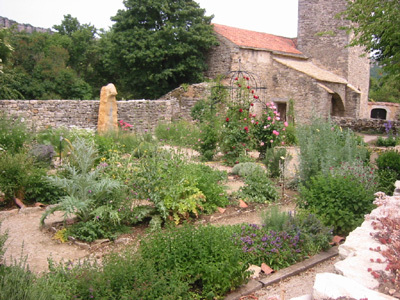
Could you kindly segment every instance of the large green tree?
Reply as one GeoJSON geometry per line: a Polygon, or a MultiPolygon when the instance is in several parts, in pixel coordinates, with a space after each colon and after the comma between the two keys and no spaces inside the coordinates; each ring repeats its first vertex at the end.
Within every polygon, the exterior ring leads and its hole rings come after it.
{"type": "Polygon", "coordinates": [[[114,72],[118,89],[126,98],[143,98],[154,99],[160,96],[183,83],[193,83],[201,81],[203,72],[206,68],[205,57],[210,47],[216,43],[211,23],[212,17],[205,16],[205,11],[194,0],[124,0],[126,9],[120,10],[112,20],[116,22],[112,29],[112,38],[114,62],[114,72]]]}
{"type": "Polygon", "coordinates": [[[371,53],[376,61],[380,63],[384,68],[387,73],[400,75],[400,4],[399,0],[348,0],[348,5],[347,10],[343,13],[343,17],[353,22],[350,29],[354,32],[355,36],[350,45],[360,45],[371,51],[371,53]]]}

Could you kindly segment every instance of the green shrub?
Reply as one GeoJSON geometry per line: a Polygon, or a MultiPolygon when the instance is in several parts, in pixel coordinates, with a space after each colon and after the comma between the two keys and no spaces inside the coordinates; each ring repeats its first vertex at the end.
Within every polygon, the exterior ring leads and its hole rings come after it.
{"type": "Polygon", "coordinates": [[[185,226],[170,230],[166,232],[159,232],[153,235],[148,239],[142,241],[139,249],[142,259],[152,261],[161,273],[178,271],[181,281],[185,282],[190,286],[192,293],[200,299],[214,299],[223,296],[229,291],[245,282],[250,274],[246,270],[249,266],[241,260],[241,249],[232,243],[232,230],[228,227],[198,226],[200,227],[185,226]]]}
{"type": "Polygon", "coordinates": [[[394,150],[389,150],[391,151],[386,151],[380,155],[379,156],[376,161],[377,166],[379,170],[384,170],[389,169],[394,171],[397,175],[397,179],[400,179],[400,153],[394,150]]]}
{"type": "Polygon", "coordinates": [[[266,150],[265,158],[263,161],[267,169],[267,171],[270,177],[275,178],[279,178],[282,174],[282,163],[287,163],[290,161],[291,157],[285,148],[271,148],[266,150]]]}
{"type": "Polygon", "coordinates": [[[4,112],[0,112],[0,152],[5,150],[11,153],[16,153],[20,151],[23,147],[25,143],[29,141],[30,134],[25,124],[21,118],[17,118],[13,116],[8,115],[4,112]]]}
{"type": "Polygon", "coordinates": [[[124,206],[121,193],[124,192],[120,183],[107,177],[101,177],[102,173],[102,168],[97,168],[93,169],[97,156],[97,150],[93,144],[82,139],[78,138],[73,143],[68,163],[63,165],[63,171],[59,174],[62,176],[47,177],[47,180],[54,186],[65,190],[66,195],[62,197],[60,203],[48,210],[42,215],[41,222],[43,224],[48,215],[56,211],[63,211],[65,219],[73,214],[77,216],[78,220],[85,222],[91,220],[97,221],[106,224],[120,224],[120,218],[117,210],[124,206]]]}
{"type": "Polygon", "coordinates": [[[147,200],[153,202],[158,214],[165,220],[172,218],[178,223],[193,216],[198,216],[202,211],[209,212],[214,210],[219,206],[225,206],[228,200],[223,188],[219,186],[219,181],[223,180],[226,176],[217,171],[213,171],[210,167],[191,163],[188,163],[182,155],[166,151],[159,151],[155,156],[144,156],[134,168],[134,172],[129,184],[130,186],[134,187],[138,199],[147,200]]]}
{"type": "Polygon", "coordinates": [[[11,152],[7,152],[5,153],[0,153],[0,189],[5,195],[5,200],[11,201],[15,197],[23,198],[26,186],[32,172],[35,168],[33,161],[31,157],[25,153],[18,153],[14,154],[11,152]]]}
{"type": "Polygon", "coordinates": [[[398,177],[398,175],[395,170],[389,169],[383,169],[377,171],[378,177],[378,182],[377,191],[379,191],[383,192],[387,195],[388,195],[392,196],[394,192],[395,188],[395,183],[398,177]]]}
{"type": "Polygon", "coordinates": [[[360,161],[367,161],[369,153],[367,149],[359,138],[351,130],[344,130],[331,122],[318,119],[314,119],[311,125],[304,125],[297,128],[297,133],[300,150],[300,164],[299,168],[300,174],[300,180],[302,184],[308,184],[311,177],[317,175],[319,172],[328,173],[330,168],[339,166],[343,162],[350,162],[355,160],[360,161]]]}
{"type": "Polygon", "coordinates": [[[376,146],[381,147],[393,147],[397,145],[398,141],[398,139],[392,136],[391,136],[384,138],[380,136],[379,136],[375,144],[376,146]]]}
{"type": "Polygon", "coordinates": [[[270,230],[279,231],[284,231],[288,226],[289,221],[290,223],[291,217],[289,213],[284,211],[280,211],[279,207],[276,205],[272,205],[265,211],[261,213],[262,224],[267,228],[270,230]]]}
{"type": "Polygon", "coordinates": [[[184,120],[181,120],[170,123],[159,123],[155,130],[155,134],[158,140],[165,143],[172,145],[188,147],[193,147],[198,141],[200,137],[200,130],[192,123],[184,120]]]}
{"type": "Polygon", "coordinates": [[[262,203],[266,203],[270,201],[274,201],[278,199],[278,193],[273,183],[267,176],[267,175],[263,169],[262,172],[253,172],[246,176],[244,180],[245,182],[245,186],[241,187],[237,194],[241,198],[245,201],[250,202],[262,203]]]}
{"type": "Polygon", "coordinates": [[[365,214],[369,213],[373,208],[374,190],[365,186],[356,175],[350,175],[346,176],[339,174],[328,173],[328,174],[319,173],[319,174],[311,178],[306,186],[300,186],[300,206],[319,216],[326,226],[331,226],[337,234],[347,234],[362,223],[365,214]]]}
{"type": "Polygon", "coordinates": [[[257,172],[258,173],[263,173],[265,172],[263,168],[259,165],[257,163],[251,162],[243,162],[245,163],[240,163],[235,165],[232,169],[231,173],[235,175],[239,175],[240,177],[244,177],[248,176],[253,173],[257,172]]]}

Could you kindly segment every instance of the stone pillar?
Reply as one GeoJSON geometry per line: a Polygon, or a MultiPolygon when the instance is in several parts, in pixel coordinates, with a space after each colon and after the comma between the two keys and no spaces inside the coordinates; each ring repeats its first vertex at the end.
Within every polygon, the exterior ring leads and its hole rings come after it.
{"type": "Polygon", "coordinates": [[[117,93],[116,89],[114,85],[110,83],[107,86],[103,86],[101,90],[99,110],[98,123],[97,129],[98,133],[103,133],[111,131],[118,131],[118,119],[117,104],[116,97],[117,93]]]}

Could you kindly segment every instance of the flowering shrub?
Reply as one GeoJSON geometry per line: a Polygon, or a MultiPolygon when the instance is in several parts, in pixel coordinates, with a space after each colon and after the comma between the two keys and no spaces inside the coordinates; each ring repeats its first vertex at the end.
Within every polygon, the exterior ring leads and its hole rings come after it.
{"type": "Polygon", "coordinates": [[[288,126],[288,122],[284,122],[281,120],[279,112],[278,113],[277,108],[272,102],[266,104],[266,109],[257,120],[254,115],[254,117],[251,121],[253,125],[253,138],[255,143],[255,147],[260,153],[260,158],[265,158],[265,153],[268,148],[272,148],[278,145],[284,145],[285,131],[288,126]]]}
{"type": "Polygon", "coordinates": [[[272,268],[276,270],[289,266],[302,258],[301,247],[300,233],[291,233],[284,231],[276,232],[265,227],[254,224],[245,224],[240,226],[240,229],[233,236],[236,245],[240,246],[243,252],[243,256],[248,263],[258,265],[265,263],[272,268]]]}
{"type": "Polygon", "coordinates": [[[254,102],[259,100],[259,96],[256,95],[254,90],[248,85],[249,77],[244,77],[243,79],[235,78],[235,85],[237,86],[236,99],[232,99],[228,104],[226,113],[223,117],[224,123],[221,136],[222,140],[221,146],[226,162],[230,164],[241,162],[249,150],[254,149],[259,150],[261,158],[265,157],[266,150],[275,146],[284,144],[285,133],[288,123],[283,121],[274,103],[262,104],[262,111],[259,116],[255,113],[254,102]]]}

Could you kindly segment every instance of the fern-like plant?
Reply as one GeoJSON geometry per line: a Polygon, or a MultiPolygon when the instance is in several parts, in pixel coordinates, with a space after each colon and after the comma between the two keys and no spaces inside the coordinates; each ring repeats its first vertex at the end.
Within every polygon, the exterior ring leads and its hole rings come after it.
{"type": "Polygon", "coordinates": [[[100,215],[94,215],[101,212],[103,219],[107,218],[112,219],[116,222],[120,222],[118,216],[113,209],[117,209],[113,203],[113,196],[122,185],[117,181],[106,177],[101,177],[102,172],[101,168],[94,168],[95,162],[97,158],[97,150],[94,145],[83,139],[78,138],[72,145],[71,150],[71,155],[67,163],[63,166],[62,177],[56,176],[46,178],[54,187],[62,188],[67,194],[61,198],[59,204],[46,211],[42,216],[41,223],[43,226],[45,220],[48,216],[56,211],[63,211],[65,219],[75,214],[79,221],[87,221],[92,218],[96,219],[100,219],[100,215]]]}

